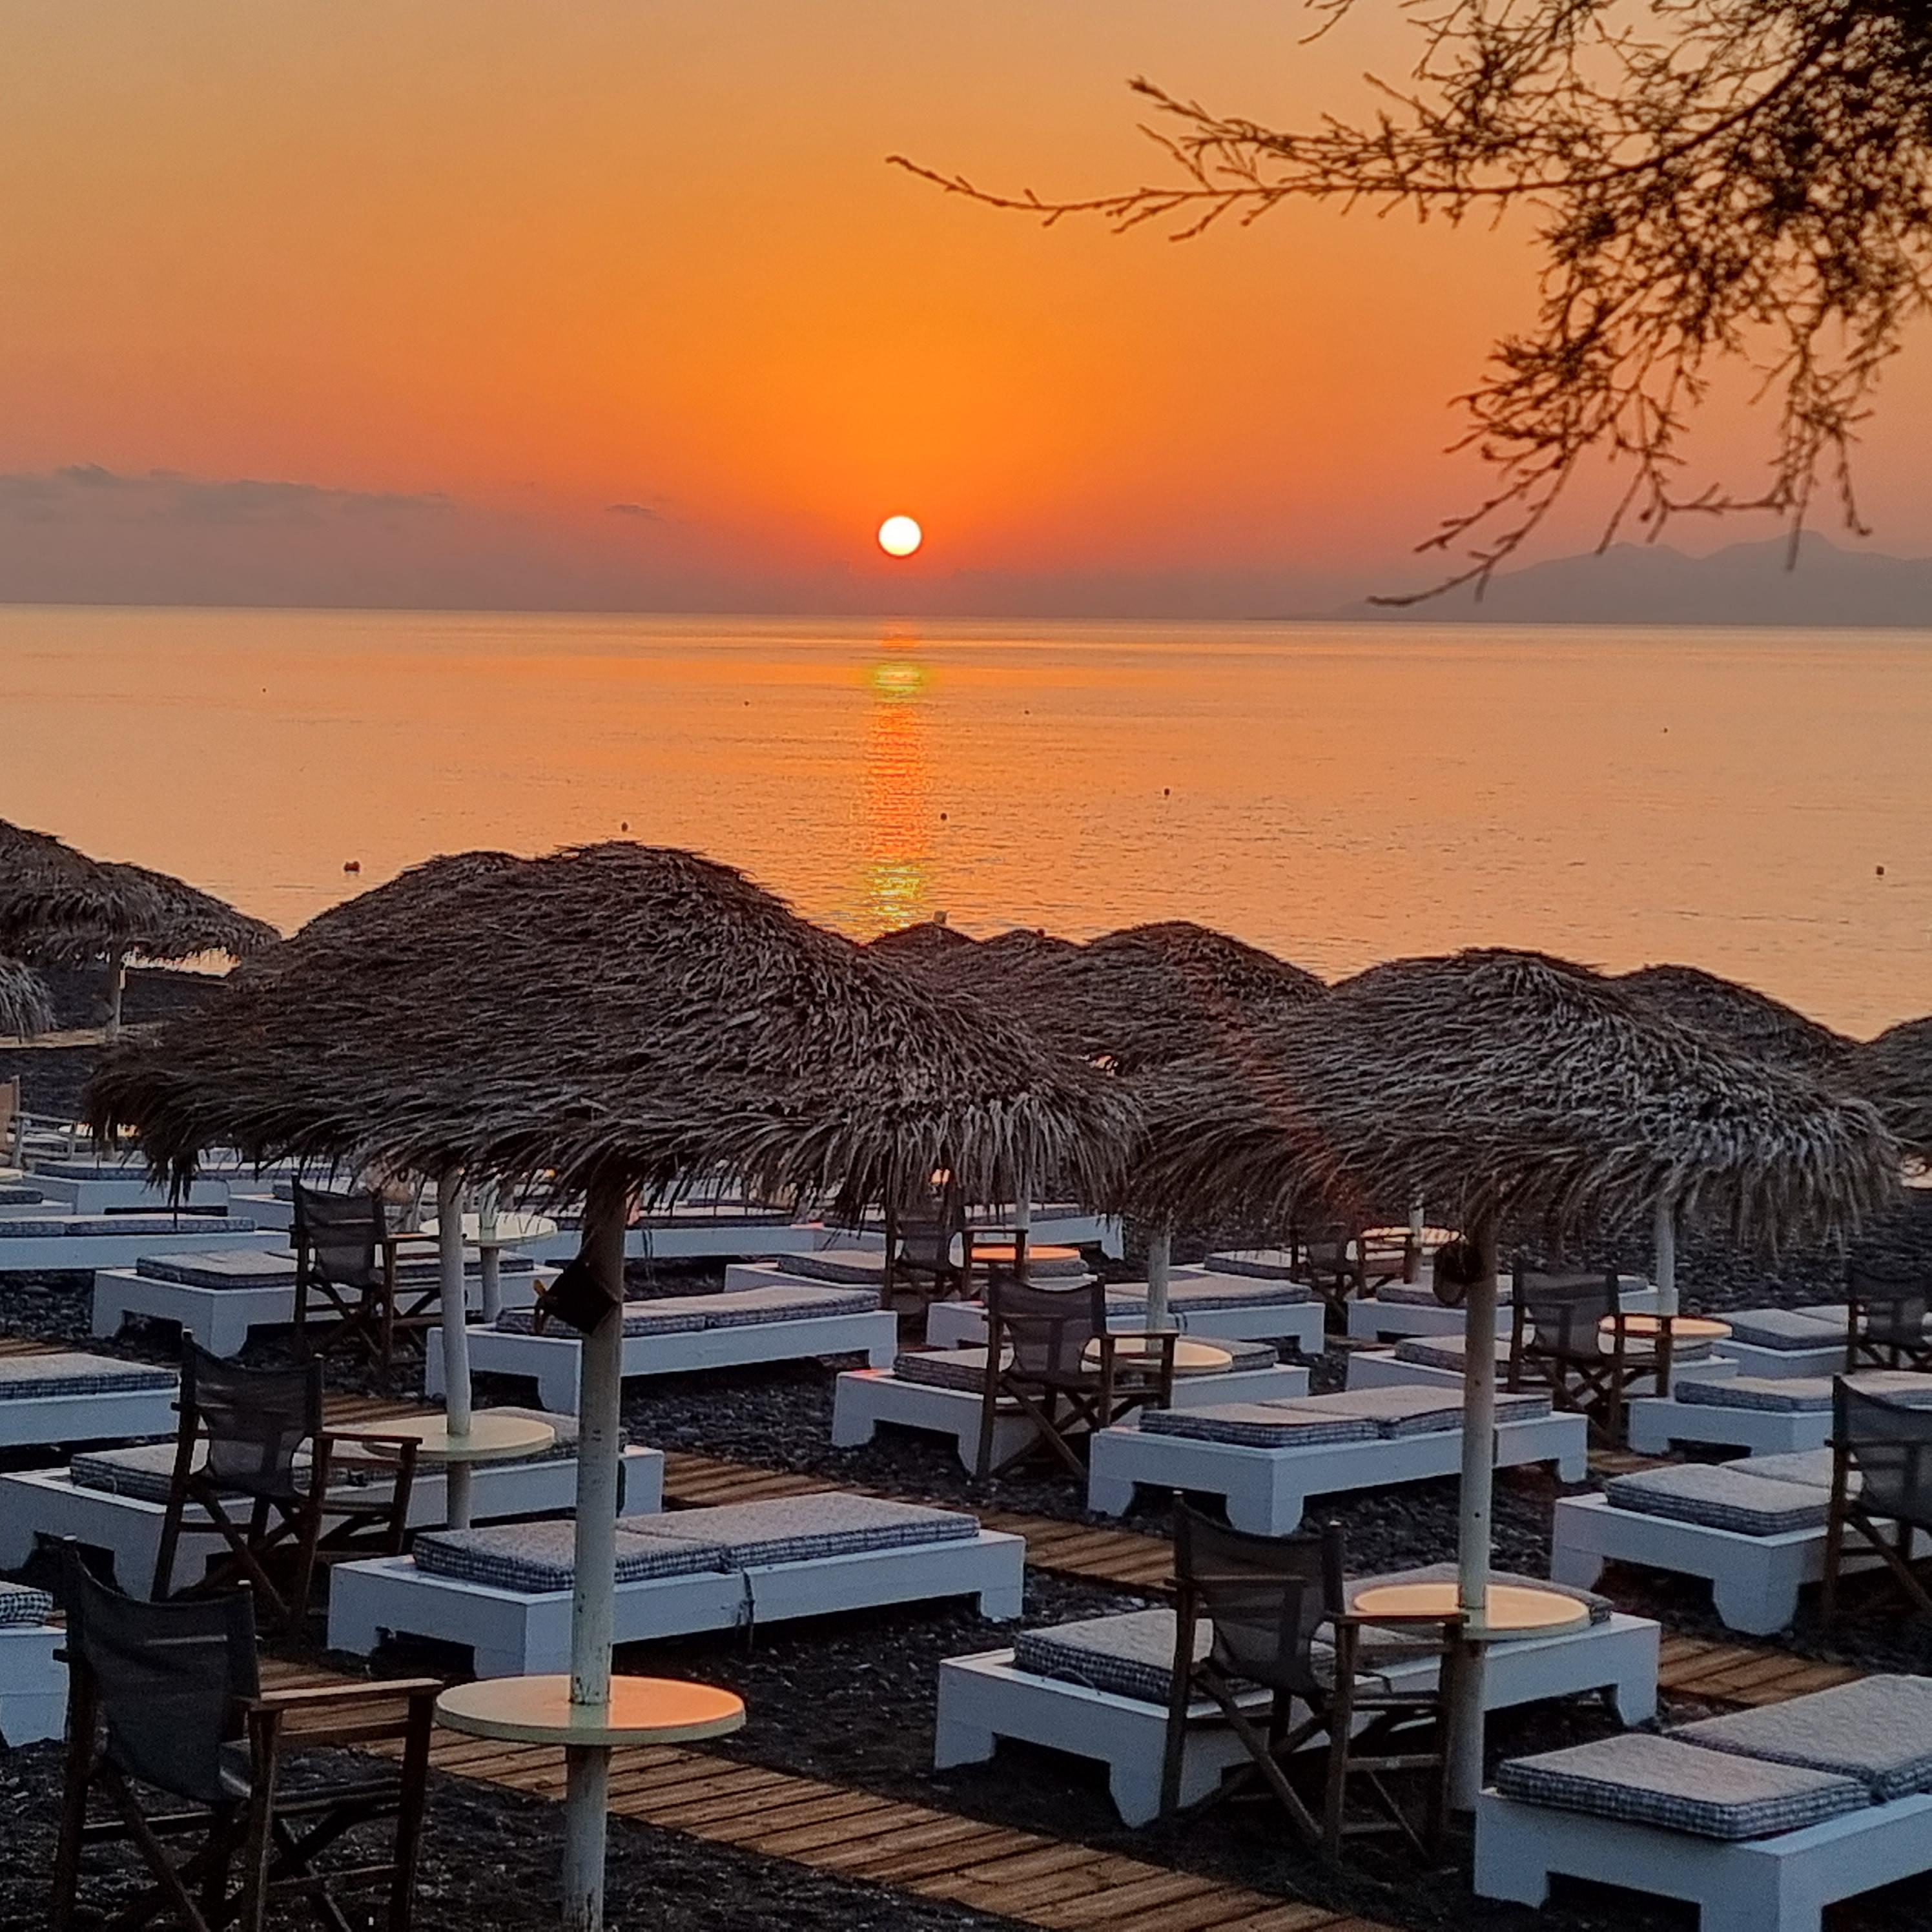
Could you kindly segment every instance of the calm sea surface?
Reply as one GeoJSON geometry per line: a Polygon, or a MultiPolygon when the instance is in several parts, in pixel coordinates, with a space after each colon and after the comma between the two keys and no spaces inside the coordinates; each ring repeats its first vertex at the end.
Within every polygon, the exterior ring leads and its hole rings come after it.
{"type": "Polygon", "coordinates": [[[55,832],[92,850],[176,871],[285,927],[432,853],[489,845],[527,851],[622,835],[694,847],[742,866],[809,914],[862,935],[940,911],[969,932],[1038,923],[1079,937],[1138,920],[1183,916],[1222,927],[1333,976],[1380,958],[1484,942],[1540,946],[1612,968],[1682,960],[1742,978],[1860,1034],[1932,1009],[1932,634],[1144,624],[1033,624],[0,608],[0,816],[55,832]]]}

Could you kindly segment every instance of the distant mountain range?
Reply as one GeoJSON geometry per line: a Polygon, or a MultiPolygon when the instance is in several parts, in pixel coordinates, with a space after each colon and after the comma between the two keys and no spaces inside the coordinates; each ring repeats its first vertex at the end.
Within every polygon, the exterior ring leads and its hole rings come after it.
{"type": "Polygon", "coordinates": [[[1616,544],[1604,553],[1554,560],[1496,578],[1480,602],[1466,590],[1400,610],[1355,604],[1336,615],[1393,621],[1679,625],[1932,627],[1932,558],[1903,558],[1844,548],[1819,536],[1807,534],[1792,568],[1786,539],[1736,544],[1695,557],[1661,544],[1616,544]]]}

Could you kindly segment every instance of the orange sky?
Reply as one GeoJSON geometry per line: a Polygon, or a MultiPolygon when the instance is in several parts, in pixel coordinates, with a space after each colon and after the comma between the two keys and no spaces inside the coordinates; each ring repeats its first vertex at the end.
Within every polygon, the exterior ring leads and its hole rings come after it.
{"type": "MultiPolygon", "coordinates": [[[[1030,224],[946,198],[881,164],[899,148],[995,184],[1082,191],[1113,187],[1156,167],[1121,82],[1140,70],[1228,110],[1288,118],[1354,99],[1362,67],[1397,72],[1408,40],[1393,0],[1359,0],[1358,19],[1315,50],[1300,45],[1308,16],[1285,0],[976,0],[968,8],[915,0],[572,0],[561,7],[452,0],[343,7],[16,0],[0,90],[0,595],[197,594],[198,571],[230,570],[239,595],[420,602],[441,585],[524,601],[857,601],[1012,578],[1080,587],[1118,578],[1330,601],[1381,584],[1471,480],[1438,455],[1454,423],[1445,406],[1499,329],[1527,314],[1529,260],[1520,232],[1496,236],[1306,209],[1190,244],[1030,224]],[[181,485],[117,491],[39,480],[82,464],[114,474],[299,482],[352,495],[244,502],[181,485]],[[878,558],[868,533],[896,508],[920,515],[932,542],[909,569],[878,558]],[[365,492],[451,501],[368,504],[365,492]]],[[[1916,433],[1932,393],[1932,361],[1921,350],[1895,371],[1863,472],[1879,548],[1932,550],[1916,433]]],[[[1730,424],[1718,442],[1746,464],[1758,448],[1730,424]]]]}

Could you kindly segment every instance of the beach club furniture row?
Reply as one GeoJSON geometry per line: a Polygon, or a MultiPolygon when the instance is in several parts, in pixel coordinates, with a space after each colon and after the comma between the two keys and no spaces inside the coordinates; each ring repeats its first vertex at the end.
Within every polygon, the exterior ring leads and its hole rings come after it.
{"type": "Polygon", "coordinates": [[[168,1214],[177,1208],[204,1210],[226,1210],[231,1195],[228,1180],[217,1174],[200,1173],[176,1192],[166,1182],[154,1183],[144,1162],[127,1162],[53,1158],[36,1160],[27,1174],[28,1182],[44,1203],[67,1213],[88,1216],[131,1210],[168,1214]]]}
{"type": "MultiPolygon", "coordinates": [[[[959,1461],[970,1472],[976,1469],[982,1420],[987,1351],[984,1347],[898,1351],[889,1368],[842,1372],[836,1384],[832,1436],[834,1447],[856,1448],[871,1441],[881,1423],[954,1438],[959,1461]]],[[[1227,1363],[1202,1367],[1177,1365],[1172,1400],[1176,1408],[1306,1395],[1309,1373],[1305,1368],[1281,1365],[1273,1345],[1200,1335],[1192,1338],[1225,1354],[1227,1363]]],[[[1035,1442],[1040,1432],[1016,1398],[1001,1396],[996,1414],[990,1453],[995,1469],[1035,1442]]]]}
{"type": "MultiPolygon", "coordinates": [[[[173,1440],[76,1456],[64,1469],[0,1474],[0,1570],[17,1570],[27,1563],[38,1546],[70,1538],[110,1560],[116,1585],[127,1594],[146,1598],[154,1583],[176,1450],[173,1440]]],[[[575,1422],[568,1417],[512,1408],[490,1413],[542,1419],[557,1431],[554,1447],[530,1458],[479,1464],[472,1476],[472,1520],[490,1521],[568,1510],[574,1500],[575,1422]]],[[[200,1579],[209,1562],[226,1554],[226,1544],[203,1510],[189,1504],[168,1585],[178,1589],[200,1579]]],[[[663,1456],[656,1449],[630,1446],[622,1454],[620,1506],[634,1514],[650,1514],[662,1507],[663,1456]]],[[[368,1501],[386,1502],[394,1490],[389,1466],[377,1458],[356,1458],[347,1443],[337,1446],[341,1493],[368,1501]]],[[[406,1522],[410,1529],[440,1526],[447,1515],[447,1472],[423,1462],[414,1474],[406,1522]]]]}
{"type": "Polygon", "coordinates": [[[53,1349],[0,1355],[0,1448],[16,1448],[156,1436],[172,1430],[178,1378],[171,1370],[75,1351],[53,1349]]]}
{"type": "MultiPolygon", "coordinates": [[[[1172,1270],[1168,1289],[1169,1317],[1179,1332],[1228,1340],[1268,1340],[1291,1342],[1305,1356],[1322,1353],[1325,1346],[1322,1306],[1305,1285],[1186,1268],[1172,1270]]],[[[986,1310],[982,1302],[953,1300],[934,1302],[926,1311],[926,1341],[934,1347],[983,1346],[986,1340],[986,1310]]],[[[1105,1291],[1109,1326],[1130,1329],[1144,1326],[1148,1300],[1144,1283],[1112,1284],[1105,1291]]]]}
{"type": "Polygon", "coordinates": [[[132,1266],[146,1256],[262,1246],[263,1236],[252,1219],[242,1214],[156,1212],[90,1214],[70,1214],[45,1204],[0,1208],[0,1272],[92,1271],[100,1268],[132,1266]]]}
{"type": "MultiPolygon", "coordinates": [[[[1586,1589],[1595,1585],[1606,1562],[1620,1562],[1706,1579],[1712,1583],[1714,1608],[1727,1628],[1750,1634],[1769,1634],[1787,1627],[1795,1616],[1800,1588],[1824,1578],[1833,1476],[1832,1450],[1816,1449],[1715,1463],[1677,1465],[1615,1477],[1602,1494],[1558,1499],[1552,1535],[1552,1574],[1558,1580],[1586,1589]]],[[[1927,1539],[1915,1538],[1914,1555],[1924,1554],[1927,1539]]],[[[1858,1558],[1846,1566],[1863,1568],[1877,1559],[1858,1558]]]]}
{"type": "Polygon", "coordinates": [[[62,1646],[65,1631],[55,1622],[52,1597],[37,1588],[0,1580],[0,1744],[12,1748],[62,1736],[64,1724],[67,1687],[66,1669],[56,1654],[62,1646]]]}
{"type": "MultiPolygon", "coordinates": [[[[170,1322],[209,1353],[227,1359],[239,1354],[256,1329],[289,1326],[294,1320],[297,1262],[286,1250],[239,1246],[216,1251],[144,1256],[131,1267],[98,1270],[94,1277],[91,1320],[92,1334],[103,1337],[116,1334],[130,1317],[170,1322]]],[[[501,1259],[501,1287],[506,1306],[528,1307],[535,1298],[535,1272],[528,1258],[507,1255],[501,1259]]],[[[433,1252],[398,1259],[398,1283],[418,1289],[439,1279],[438,1258],[433,1252]]],[[[466,1264],[466,1296],[472,1309],[481,1304],[480,1265],[473,1260],[466,1264]]]]}
{"type": "MultiPolygon", "coordinates": [[[[1832,1428],[1833,1378],[1829,1377],[1735,1376],[1710,1382],[1678,1378],[1671,1398],[1640,1397],[1630,1404],[1629,1438],[1630,1448],[1642,1453],[1664,1454],[1679,1443],[1731,1446],[1754,1455],[1784,1454],[1820,1448],[1830,1439],[1832,1428]]],[[[1855,1388],[1916,1406],[1932,1405],[1932,1374],[1908,1371],[1865,1370],[1846,1378],[1855,1388]]]]}
{"type": "MultiPolygon", "coordinates": [[[[1149,1822],[1158,1814],[1176,1639],[1174,1610],[1156,1607],[1022,1631],[1011,1648],[946,1660],[940,1667],[934,1763],[940,1769],[992,1759],[999,1738],[1014,1738],[1107,1765],[1110,1795],[1122,1820],[1131,1827],[1149,1822]]],[[[1580,1591],[1591,1620],[1572,1629],[1493,1642],[1484,1681],[1485,1708],[1492,1711],[1601,1690],[1624,1725],[1646,1722],[1655,1712],[1660,1630],[1655,1622],[1616,1612],[1606,1600],[1580,1591]]],[[[1216,1704],[1204,1697],[1190,1705],[1183,1747],[1180,1805],[1204,1798],[1247,1755],[1216,1704]]],[[[1377,1668],[1374,1676],[1395,1690],[1433,1686],[1438,1660],[1409,1655],[1377,1668]]],[[[1349,1600],[1364,1588],[1451,1579],[1446,1565],[1352,1582],[1349,1600]]],[[[1196,1628],[1196,1654],[1204,1654],[1213,1633],[1204,1622],[1196,1628]]],[[[1502,1574],[1496,1583],[1555,1586],[1502,1574]]],[[[1257,1690],[1251,1704],[1264,1707],[1268,1694],[1257,1690]]]]}
{"type": "MultiPolygon", "coordinates": [[[[1415,1282],[1388,1282],[1380,1286],[1372,1296],[1352,1298],[1347,1305],[1347,1333],[1352,1340],[1369,1342],[1414,1336],[1462,1336],[1466,1330],[1466,1314],[1460,1303],[1445,1303],[1437,1296],[1430,1270],[1426,1265],[1422,1277],[1415,1282]]],[[[1623,1275],[1618,1276],[1618,1304],[1626,1314],[1654,1311],[1657,1289],[1640,1276],[1623,1275]]],[[[1514,1283],[1507,1276],[1498,1280],[1497,1334],[1508,1337],[1514,1326],[1514,1283]]]]}
{"type": "MultiPolygon", "coordinates": [[[[1418,1386],[1359,1389],[1292,1400],[1153,1412],[1101,1432],[1091,1444],[1088,1506],[1100,1514],[1118,1516],[1130,1508],[1138,1486],[1216,1496],[1224,1499],[1228,1521],[1238,1529],[1276,1536],[1298,1528],[1309,1498],[1456,1474],[1461,1462],[1462,1392],[1418,1386]]],[[[1581,1481],[1587,1473],[1587,1424],[1580,1414],[1552,1413],[1546,1394],[1498,1393],[1494,1462],[1498,1467],[1552,1462],[1564,1481],[1581,1481]]]]}
{"type": "MultiPolygon", "coordinates": [[[[982,1617],[1009,1621],[1021,1613],[1024,1545],[1019,1537],[982,1530],[971,1515],[840,1492],[819,1492],[769,1501],[619,1518],[613,1636],[619,1645],[916,1601],[974,1597],[982,1617]]],[[[568,1669],[574,1526],[568,1520],[424,1533],[410,1556],[344,1564],[332,1576],[328,1631],[330,1648],[366,1655],[388,1634],[408,1634],[470,1648],[478,1676],[529,1675],[568,1669]]]]}
{"type": "MultiPolygon", "coordinates": [[[[898,1347],[896,1319],[870,1291],[838,1288],[815,1281],[780,1280],[761,1286],[626,1303],[623,1316],[622,1375],[626,1380],[758,1363],[860,1354],[876,1364],[890,1364],[898,1347]]],[[[535,1333],[532,1311],[507,1310],[493,1327],[472,1326],[466,1337],[471,1371],[535,1380],[541,1406],[547,1410],[576,1412],[580,1339],[575,1331],[555,1322],[535,1333]]],[[[446,1388],[442,1336],[433,1330],[426,1339],[425,1389],[434,1397],[446,1388]]]]}
{"type": "MultiPolygon", "coordinates": [[[[1347,1384],[1350,1388],[1413,1385],[1462,1388],[1468,1355],[1464,1336],[1444,1334],[1410,1336],[1387,1349],[1358,1349],[1349,1353],[1347,1366],[1347,1384]]],[[[1729,1378],[1738,1372],[1736,1362],[1715,1355],[1708,1340],[1682,1343],[1673,1352],[1672,1372],[1672,1385],[1682,1381],[1729,1378]]],[[[1503,1385],[1511,1363],[1510,1342],[1498,1340],[1493,1347],[1499,1387],[1503,1385]]],[[[1526,1385],[1532,1389],[1541,1386],[1540,1378],[1532,1377],[1526,1385]]]]}
{"type": "Polygon", "coordinates": [[[1702,1932],[1820,1932],[1825,1906],[1932,1870],[1932,1678],[1876,1675],[1783,1702],[1677,1726],[1660,1735],[1630,1733],[1504,1763],[1478,1804],[1474,1885],[1478,1895],[1539,1906],[1547,1902],[1552,1876],[1566,1875],[1686,1900],[1699,1907],[1702,1932]]]}

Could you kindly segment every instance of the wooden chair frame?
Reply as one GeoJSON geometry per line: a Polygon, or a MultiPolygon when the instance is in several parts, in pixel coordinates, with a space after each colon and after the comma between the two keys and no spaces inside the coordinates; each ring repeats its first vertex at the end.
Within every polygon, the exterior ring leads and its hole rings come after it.
{"type": "Polygon", "coordinates": [[[1592,1433],[1611,1446],[1622,1442],[1626,1406],[1631,1390],[1649,1378],[1658,1394],[1668,1393],[1674,1340],[1670,1321],[1662,1322],[1653,1347],[1639,1360],[1630,1359],[1628,1330],[1615,1267],[1605,1270],[1612,1322],[1611,1349],[1592,1358],[1568,1352],[1534,1338],[1523,1293],[1526,1270],[1519,1260],[1514,1271],[1510,1349],[1505,1384],[1512,1394],[1522,1390],[1526,1370],[1549,1387],[1552,1409],[1582,1413],[1592,1433]]]}

